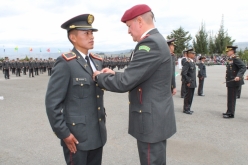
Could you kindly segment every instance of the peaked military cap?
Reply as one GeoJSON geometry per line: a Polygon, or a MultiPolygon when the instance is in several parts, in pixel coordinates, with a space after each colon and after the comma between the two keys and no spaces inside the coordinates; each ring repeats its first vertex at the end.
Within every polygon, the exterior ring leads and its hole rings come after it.
{"type": "Polygon", "coordinates": [[[136,5],[129,9],[125,11],[124,15],[122,16],[121,20],[124,24],[127,21],[131,20],[136,17],[145,13],[151,11],[151,9],[148,5],[142,4],[138,5],[136,5]]]}
{"type": "Polygon", "coordinates": [[[175,42],[174,44],[175,38],[173,38],[168,40],[167,41],[168,46],[169,45],[173,45],[176,46],[175,42]]]}
{"type": "Polygon", "coordinates": [[[193,48],[189,48],[191,49],[187,49],[186,52],[189,53],[196,54],[196,53],[193,48]]]}
{"type": "Polygon", "coordinates": [[[199,60],[206,59],[206,57],[205,56],[201,56],[200,55],[199,60]]]}
{"type": "Polygon", "coordinates": [[[99,30],[92,27],[92,23],[94,22],[94,16],[91,14],[81,14],[83,15],[79,15],[70,19],[61,25],[61,28],[66,29],[69,33],[69,31],[74,29],[87,31],[88,30],[97,31],[99,30]]]}
{"type": "Polygon", "coordinates": [[[226,48],[226,52],[231,51],[229,50],[234,50],[234,51],[239,47],[235,46],[227,46],[226,48]]]}

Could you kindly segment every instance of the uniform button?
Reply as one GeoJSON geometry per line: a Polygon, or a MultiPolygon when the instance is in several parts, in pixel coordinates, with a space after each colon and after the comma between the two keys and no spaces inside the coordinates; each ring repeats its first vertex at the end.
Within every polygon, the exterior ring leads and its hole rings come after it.
{"type": "Polygon", "coordinates": [[[101,118],[98,120],[101,121],[101,118]]]}
{"type": "Polygon", "coordinates": [[[97,95],[97,98],[99,98],[99,95],[97,95]]]}
{"type": "Polygon", "coordinates": [[[141,113],[143,111],[141,110],[138,112],[141,113]]]}
{"type": "Polygon", "coordinates": [[[98,86],[98,84],[95,85],[98,86]]]}
{"type": "Polygon", "coordinates": [[[80,85],[83,86],[83,84],[80,85]]]}
{"type": "Polygon", "coordinates": [[[98,107],[98,110],[100,110],[100,107],[98,107]]]}
{"type": "Polygon", "coordinates": [[[73,127],[75,124],[76,123],[72,123],[73,127]]]}

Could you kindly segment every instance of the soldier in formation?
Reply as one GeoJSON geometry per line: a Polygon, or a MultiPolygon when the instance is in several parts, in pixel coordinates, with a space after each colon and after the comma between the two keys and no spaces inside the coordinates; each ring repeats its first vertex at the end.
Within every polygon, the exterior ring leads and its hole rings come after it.
{"type": "Polygon", "coordinates": [[[5,57],[5,61],[4,59],[3,64],[4,75],[5,79],[9,79],[9,69],[11,68],[11,64],[8,58],[9,57],[5,57]]]}
{"type": "Polygon", "coordinates": [[[206,96],[203,94],[203,90],[204,80],[207,76],[206,75],[206,68],[205,63],[206,57],[204,56],[202,56],[199,58],[200,62],[201,63],[197,64],[198,68],[198,73],[197,77],[199,78],[198,93],[198,96],[206,96]]]}
{"type": "Polygon", "coordinates": [[[246,67],[242,60],[235,54],[238,47],[236,46],[227,46],[226,51],[228,58],[228,62],[226,66],[226,77],[227,97],[227,110],[224,114],[223,112],[223,118],[229,119],[230,118],[234,118],[235,113],[236,99],[237,95],[237,91],[240,86],[244,84],[243,77],[246,70],[246,67]]]}
{"type": "Polygon", "coordinates": [[[167,40],[167,44],[168,44],[171,55],[172,67],[172,76],[171,87],[172,95],[175,95],[176,93],[176,88],[175,73],[175,68],[176,62],[175,64],[176,58],[174,52],[175,46],[176,46],[174,42],[176,40],[173,38],[169,40],[167,40]]]}
{"type": "Polygon", "coordinates": [[[186,49],[188,59],[187,60],[184,64],[182,70],[183,83],[185,83],[186,89],[186,94],[184,97],[183,113],[190,114],[190,115],[193,114],[194,111],[191,110],[191,107],[194,95],[194,92],[197,85],[196,84],[196,68],[194,60],[195,58],[195,53],[193,49],[188,49],[187,51],[186,49]]]}

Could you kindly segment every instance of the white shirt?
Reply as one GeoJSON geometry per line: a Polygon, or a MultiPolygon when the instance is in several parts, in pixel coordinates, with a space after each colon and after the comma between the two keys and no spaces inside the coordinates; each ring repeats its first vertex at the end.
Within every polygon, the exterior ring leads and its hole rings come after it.
{"type": "MultiPolygon", "coordinates": [[[[92,68],[93,72],[97,71],[96,70],[96,68],[91,59],[89,56],[89,53],[88,56],[90,60],[90,64],[92,68]]],[[[77,50],[86,62],[87,64],[86,58],[85,60],[86,55],[78,50],[77,50]]]]}
{"type": "Polygon", "coordinates": [[[156,28],[153,28],[148,30],[140,37],[142,38],[149,32],[154,29],[156,28]]]}

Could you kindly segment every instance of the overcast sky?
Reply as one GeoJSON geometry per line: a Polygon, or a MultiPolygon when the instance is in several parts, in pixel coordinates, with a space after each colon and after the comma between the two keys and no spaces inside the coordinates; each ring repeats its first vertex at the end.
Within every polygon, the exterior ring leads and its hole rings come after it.
{"type": "Polygon", "coordinates": [[[22,47],[32,47],[33,49],[41,47],[64,49],[68,49],[72,47],[67,38],[66,30],[60,28],[61,24],[73,17],[82,14],[88,13],[94,15],[95,19],[93,26],[100,31],[94,33],[95,39],[95,45],[94,50],[99,51],[110,51],[132,49],[137,44],[132,41],[131,37],[127,32],[127,27],[120,20],[124,12],[131,7],[137,4],[146,4],[150,6],[155,15],[156,20],[155,24],[161,34],[165,37],[171,33],[171,31],[177,29],[181,26],[193,36],[197,33],[202,22],[204,22],[207,31],[212,31],[215,35],[219,29],[222,17],[224,14],[224,27],[236,42],[243,42],[248,41],[248,24],[247,1],[243,0],[203,0],[143,0],[67,0],[6,0],[0,2],[0,20],[1,24],[0,33],[0,48],[14,48],[15,46],[22,47]]]}

